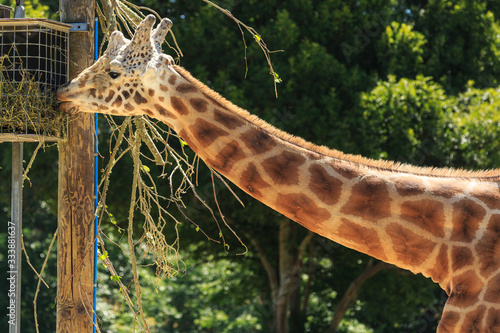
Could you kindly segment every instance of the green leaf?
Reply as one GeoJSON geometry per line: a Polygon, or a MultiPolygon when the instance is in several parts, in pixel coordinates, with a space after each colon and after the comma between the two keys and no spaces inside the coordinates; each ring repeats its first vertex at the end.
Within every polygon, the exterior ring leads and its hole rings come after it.
{"type": "Polygon", "coordinates": [[[145,172],[149,173],[150,172],[150,168],[148,166],[144,165],[143,164],[142,168],[145,172]]]}
{"type": "Polygon", "coordinates": [[[116,275],[111,275],[110,278],[110,280],[114,281],[118,283],[120,281],[121,277],[122,276],[116,275]]]}
{"type": "Polygon", "coordinates": [[[104,260],[109,257],[108,254],[107,250],[106,252],[105,250],[104,253],[97,258],[100,260],[104,260]]]}
{"type": "Polygon", "coordinates": [[[278,73],[275,72],[273,73],[275,78],[274,81],[277,83],[282,83],[282,79],[280,78],[278,73]]]}

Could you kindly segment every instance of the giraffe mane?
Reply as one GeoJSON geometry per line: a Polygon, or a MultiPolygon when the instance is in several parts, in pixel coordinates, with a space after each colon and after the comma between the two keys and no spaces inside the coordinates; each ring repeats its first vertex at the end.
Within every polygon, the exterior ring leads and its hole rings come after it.
{"type": "Polygon", "coordinates": [[[300,147],[308,151],[339,160],[350,163],[362,168],[374,169],[382,171],[404,173],[415,175],[433,177],[456,178],[462,178],[467,179],[471,178],[488,181],[500,178],[500,169],[482,170],[478,171],[450,168],[422,167],[389,160],[377,160],[368,158],[358,155],[344,153],[338,150],[332,149],[325,146],[316,145],[301,138],[290,134],[273,126],[255,115],[250,114],[247,110],[241,108],[235,105],[194,77],[184,68],[173,64],[173,68],[184,78],[203,92],[207,96],[215,101],[225,108],[254,125],[261,128],[276,137],[292,145],[300,147]]]}

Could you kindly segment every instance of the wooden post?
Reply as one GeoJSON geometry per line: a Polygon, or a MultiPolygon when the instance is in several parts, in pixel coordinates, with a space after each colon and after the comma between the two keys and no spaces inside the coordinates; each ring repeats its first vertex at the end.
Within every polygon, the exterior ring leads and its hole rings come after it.
{"type": "MultiPolygon", "coordinates": [[[[8,276],[9,280],[9,295],[13,281],[9,278],[14,278],[14,283],[15,289],[13,298],[15,300],[14,313],[14,320],[9,316],[9,333],[20,333],[21,319],[21,277],[22,257],[21,253],[22,249],[21,244],[22,223],[23,179],[23,142],[12,142],[12,170],[11,209],[11,223],[13,223],[13,229],[9,228],[9,250],[8,252],[9,272],[8,276]],[[13,243],[14,247],[13,249],[14,255],[11,256],[11,230],[14,231],[13,243]],[[10,259],[14,256],[14,260],[10,259]]],[[[10,295],[9,300],[10,302],[12,299],[10,295]]],[[[11,227],[10,222],[7,226],[11,227]]],[[[9,306],[9,314],[11,309],[9,306]]]]}
{"type": "MultiPolygon", "coordinates": [[[[93,329],[92,322],[94,253],[93,248],[94,208],[94,119],[92,114],[81,113],[71,117],[68,128],[68,136],[67,141],[59,143],[58,225],[57,277],[58,281],[57,300],[57,333],[91,333],[93,329]]],[[[70,36],[69,69],[69,79],[73,78],[93,63],[94,0],[61,0],[61,21],[68,23],[88,23],[89,32],[72,32],[70,36]]]]}

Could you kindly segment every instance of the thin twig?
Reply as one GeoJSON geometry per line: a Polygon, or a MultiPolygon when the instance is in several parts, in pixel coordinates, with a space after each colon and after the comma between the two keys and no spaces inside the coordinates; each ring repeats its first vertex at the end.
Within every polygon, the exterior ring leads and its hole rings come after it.
{"type": "Polygon", "coordinates": [[[28,174],[36,157],[39,150],[41,148],[45,145],[44,141],[43,140],[39,142],[36,148],[33,153],[31,158],[23,174],[22,182],[24,183],[24,180],[28,179],[29,180],[28,174]]]}
{"type": "Polygon", "coordinates": [[[22,235],[21,238],[21,243],[22,249],[24,253],[28,264],[36,275],[37,275],[38,279],[42,281],[45,285],[48,289],[49,287],[46,282],[45,282],[41,276],[36,270],[31,263],[28,255],[25,248],[24,243],[24,239],[22,235]]]}
{"type": "MultiPolygon", "coordinates": [[[[230,11],[226,9],[221,7],[209,0],[201,0],[204,2],[216,8],[236,22],[241,32],[241,26],[243,26],[252,36],[264,53],[270,70],[270,74],[273,76],[273,80],[276,97],[278,97],[277,87],[277,83],[280,82],[279,77],[273,68],[270,56],[271,52],[267,47],[267,46],[262,38],[253,27],[248,26],[234,16],[230,11]]],[[[244,43],[245,49],[245,64],[246,62],[246,43],[244,43]]],[[[277,50],[273,52],[282,52],[282,50],[277,50]]],[[[245,69],[248,71],[248,68],[245,69]]]]}

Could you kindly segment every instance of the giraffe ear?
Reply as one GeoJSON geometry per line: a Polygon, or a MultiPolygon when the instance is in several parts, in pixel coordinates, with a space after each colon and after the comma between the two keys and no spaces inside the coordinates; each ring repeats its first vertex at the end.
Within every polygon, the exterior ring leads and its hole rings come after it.
{"type": "Polygon", "coordinates": [[[150,14],[141,22],[135,32],[133,38],[132,36],[131,44],[134,48],[142,44],[145,44],[150,43],[150,39],[151,31],[153,25],[156,19],[155,19],[154,15],[150,14]]]}
{"type": "Polygon", "coordinates": [[[111,35],[109,39],[109,43],[108,45],[107,52],[110,54],[116,54],[122,46],[128,43],[129,41],[130,40],[126,39],[120,31],[114,31],[111,35]]]}
{"type": "Polygon", "coordinates": [[[171,20],[167,18],[163,18],[156,28],[152,31],[151,35],[151,39],[158,53],[161,53],[161,46],[163,43],[166,35],[172,26],[173,24],[171,20]]]}

